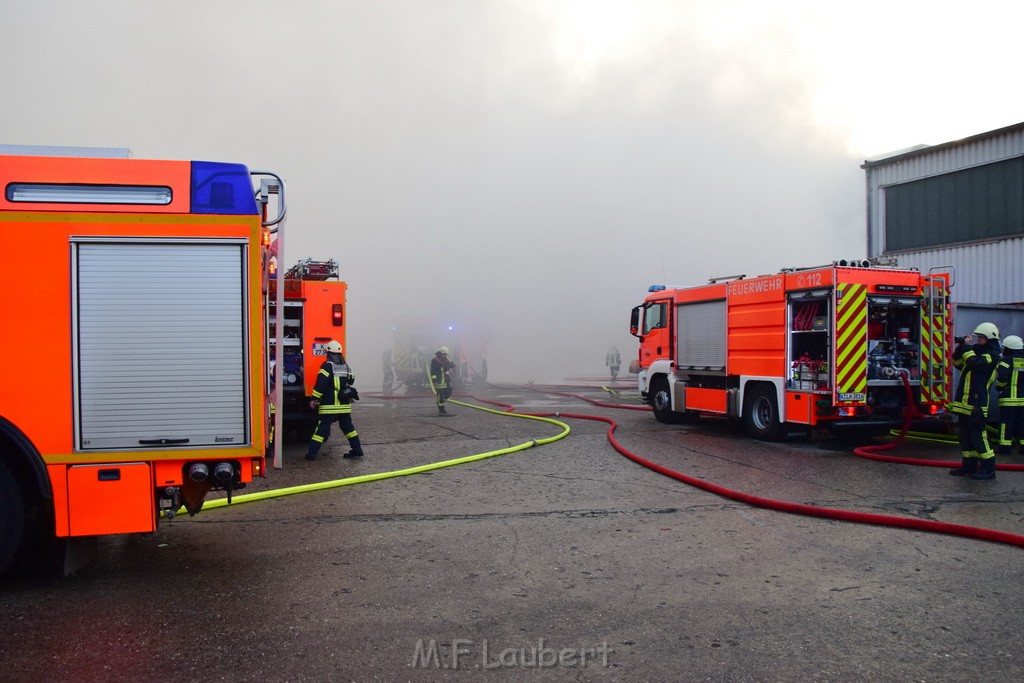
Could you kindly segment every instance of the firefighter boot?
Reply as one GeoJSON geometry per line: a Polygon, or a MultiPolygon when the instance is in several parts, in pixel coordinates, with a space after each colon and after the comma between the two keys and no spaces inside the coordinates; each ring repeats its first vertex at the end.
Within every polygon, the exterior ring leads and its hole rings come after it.
{"type": "Polygon", "coordinates": [[[981,460],[979,471],[971,475],[971,478],[975,480],[991,480],[996,478],[995,463],[995,456],[981,460]]]}
{"type": "Polygon", "coordinates": [[[444,406],[439,404],[437,407],[438,407],[439,415],[445,415],[448,413],[447,412],[444,406]]]}
{"type": "Polygon", "coordinates": [[[358,436],[354,436],[348,440],[352,450],[345,454],[342,458],[353,459],[362,458],[364,454],[358,436]]]}
{"type": "Polygon", "coordinates": [[[965,456],[962,459],[961,467],[949,470],[949,474],[953,476],[973,476],[978,470],[978,457],[973,457],[969,458],[965,456]]]}

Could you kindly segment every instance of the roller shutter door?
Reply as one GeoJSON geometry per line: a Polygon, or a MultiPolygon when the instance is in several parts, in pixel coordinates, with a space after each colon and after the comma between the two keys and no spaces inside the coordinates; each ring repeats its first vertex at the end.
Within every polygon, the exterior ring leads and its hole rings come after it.
{"type": "Polygon", "coordinates": [[[677,325],[676,336],[678,347],[677,366],[686,369],[713,371],[724,371],[726,364],[726,300],[682,304],[677,307],[677,325]]]}
{"type": "Polygon", "coordinates": [[[244,444],[248,442],[245,319],[245,245],[236,243],[79,243],[75,245],[78,446],[82,449],[202,447],[244,444]]]}

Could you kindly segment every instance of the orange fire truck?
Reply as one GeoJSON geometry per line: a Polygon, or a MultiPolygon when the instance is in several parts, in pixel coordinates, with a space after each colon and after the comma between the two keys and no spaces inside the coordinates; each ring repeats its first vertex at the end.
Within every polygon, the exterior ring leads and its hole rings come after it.
{"type": "Polygon", "coordinates": [[[671,423],[702,415],[717,415],[741,419],[752,436],[769,441],[821,425],[898,423],[907,405],[907,384],[914,407],[924,415],[942,415],[949,399],[951,334],[949,295],[952,273],[937,269],[926,274],[865,261],[843,261],[820,267],[785,269],[771,276],[714,278],[702,286],[671,289],[653,285],[643,304],[631,310],[631,333],[640,339],[639,353],[630,370],[638,372],[639,391],[660,422],[671,423]]]}
{"type": "Polygon", "coordinates": [[[183,505],[194,515],[210,490],[234,490],[264,473],[265,460],[267,383],[265,296],[270,227],[283,219],[283,187],[276,175],[232,163],[140,160],[124,158],[0,155],[0,229],[6,262],[0,273],[2,331],[0,348],[0,570],[7,567],[20,549],[44,534],[69,540],[66,570],[77,567],[76,556],[101,535],[154,531],[161,512],[170,517],[183,505]],[[267,205],[278,204],[278,218],[267,220],[267,205]],[[253,180],[269,177],[257,190],[253,180]]]}
{"type": "MultiPolygon", "coordinates": [[[[339,341],[347,355],[345,316],[347,283],[339,279],[339,266],[333,259],[325,261],[306,259],[291,267],[284,275],[284,296],[282,322],[283,368],[280,374],[283,381],[283,422],[286,430],[296,430],[300,438],[308,438],[316,412],[310,409],[309,404],[321,363],[326,359],[325,345],[332,340],[339,341]]],[[[276,280],[270,280],[271,312],[276,314],[276,280]]],[[[271,315],[269,343],[274,349],[276,334],[275,315],[271,315]]]]}

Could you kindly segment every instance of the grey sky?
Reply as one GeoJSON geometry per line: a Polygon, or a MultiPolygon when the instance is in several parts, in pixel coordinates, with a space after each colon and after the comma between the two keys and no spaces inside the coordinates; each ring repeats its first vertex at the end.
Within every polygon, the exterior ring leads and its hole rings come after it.
{"type": "MultiPolygon", "coordinates": [[[[636,349],[626,330],[628,312],[652,283],[697,284],[716,274],[755,273],[864,255],[863,146],[879,141],[871,153],[975,133],[1021,120],[1021,99],[977,101],[978,117],[962,114],[945,128],[933,127],[938,114],[964,105],[948,91],[930,93],[909,87],[906,103],[894,98],[893,79],[930,79],[929,56],[955,35],[935,34],[936,26],[957,30],[986,16],[964,17],[943,3],[845,3],[780,2],[768,13],[751,0],[717,2],[396,0],[315,2],[211,1],[152,2],[0,0],[0,82],[6,105],[0,109],[0,143],[130,147],[137,157],[235,161],[281,173],[289,185],[287,265],[303,257],[336,258],[350,287],[349,356],[361,376],[376,379],[393,318],[404,313],[472,315],[494,332],[489,361],[493,379],[519,381],[602,374],[604,351],[613,342],[630,358],[636,349]],[[891,51],[891,63],[870,62],[865,46],[878,36],[918,41],[919,52],[891,51]],[[884,5],[897,25],[864,23],[884,5]],[[904,132],[895,145],[875,131],[904,132]],[[911,11],[914,4],[936,8],[927,16],[911,11]],[[887,101],[871,102],[875,88],[887,101]]],[[[989,47],[976,54],[975,68],[952,72],[948,87],[968,92],[994,56],[989,47]]]]}

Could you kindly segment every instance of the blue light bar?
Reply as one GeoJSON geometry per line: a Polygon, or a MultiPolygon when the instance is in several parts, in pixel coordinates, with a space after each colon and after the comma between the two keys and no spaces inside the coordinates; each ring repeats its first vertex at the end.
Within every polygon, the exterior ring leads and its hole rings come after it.
{"type": "Polygon", "coordinates": [[[664,291],[667,287],[663,285],[651,285],[649,288],[648,292],[653,292],[664,291]]]}
{"type": "Polygon", "coordinates": [[[191,161],[191,214],[259,215],[249,170],[242,164],[195,161],[191,161]]]}

